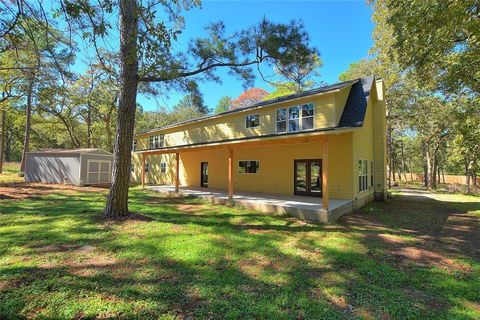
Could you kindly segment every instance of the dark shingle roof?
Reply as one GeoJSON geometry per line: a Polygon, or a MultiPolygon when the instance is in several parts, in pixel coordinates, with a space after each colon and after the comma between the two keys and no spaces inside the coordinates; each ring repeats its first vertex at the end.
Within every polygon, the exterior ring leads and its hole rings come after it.
{"type": "Polygon", "coordinates": [[[371,88],[374,80],[374,75],[369,77],[358,79],[361,80],[352,85],[344,110],[340,119],[338,127],[340,128],[353,127],[359,127],[363,125],[364,120],[366,112],[368,100],[370,93],[371,88]]]}

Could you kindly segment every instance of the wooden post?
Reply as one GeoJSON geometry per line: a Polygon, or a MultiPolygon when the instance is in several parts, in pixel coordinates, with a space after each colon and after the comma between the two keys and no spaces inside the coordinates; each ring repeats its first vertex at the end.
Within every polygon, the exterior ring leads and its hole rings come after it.
{"type": "Polygon", "coordinates": [[[228,192],[229,200],[233,200],[233,149],[231,148],[229,148],[228,170],[228,192]]]}
{"type": "Polygon", "coordinates": [[[145,159],[145,155],[146,154],[142,153],[142,177],[141,175],[142,188],[144,188],[145,184],[145,163],[146,165],[145,159]]]}
{"type": "Polygon", "coordinates": [[[175,192],[178,193],[179,191],[179,154],[177,151],[176,156],[176,163],[175,180],[175,192]]]}
{"type": "Polygon", "coordinates": [[[330,209],[329,208],[329,201],[328,180],[328,156],[329,158],[328,151],[328,136],[326,136],[323,147],[322,160],[322,192],[323,208],[326,210],[330,209]]]}

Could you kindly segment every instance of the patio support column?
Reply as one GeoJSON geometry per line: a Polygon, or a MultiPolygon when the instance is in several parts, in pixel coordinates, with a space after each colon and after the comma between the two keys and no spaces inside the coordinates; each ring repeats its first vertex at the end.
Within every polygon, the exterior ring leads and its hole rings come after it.
{"type": "Polygon", "coordinates": [[[326,136],[325,141],[324,139],[322,158],[322,192],[323,208],[327,210],[329,209],[329,201],[328,180],[328,156],[329,158],[328,151],[328,136],[326,136]]]}
{"type": "Polygon", "coordinates": [[[175,192],[178,193],[179,191],[179,154],[178,152],[174,155],[176,155],[176,163],[175,180],[175,192]]]}
{"type": "Polygon", "coordinates": [[[146,154],[142,153],[142,165],[141,178],[142,188],[144,188],[145,184],[145,163],[146,165],[145,159],[145,155],[146,154]]]}
{"type": "Polygon", "coordinates": [[[229,200],[233,200],[233,149],[229,147],[228,169],[228,192],[229,200]]]}

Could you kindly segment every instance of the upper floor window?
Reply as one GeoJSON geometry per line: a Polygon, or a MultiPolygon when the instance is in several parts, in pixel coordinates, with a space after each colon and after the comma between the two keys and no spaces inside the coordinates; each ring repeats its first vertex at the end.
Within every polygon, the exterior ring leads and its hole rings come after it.
{"type": "Polygon", "coordinates": [[[290,107],[288,110],[288,131],[291,132],[295,132],[300,130],[300,126],[299,122],[300,116],[300,110],[299,106],[293,106],[295,107],[290,107]]]}
{"type": "Polygon", "coordinates": [[[245,174],[258,173],[259,171],[259,161],[239,161],[239,173],[241,174],[245,174]]]}
{"type": "Polygon", "coordinates": [[[277,133],[282,133],[286,132],[287,129],[286,124],[287,121],[286,118],[287,108],[277,109],[276,122],[277,133]]]}
{"type": "Polygon", "coordinates": [[[366,160],[359,160],[358,162],[358,166],[359,186],[359,192],[361,192],[367,190],[368,186],[368,161],[366,160]]]}
{"type": "Polygon", "coordinates": [[[307,130],[310,130],[314,128],[314,107],[313,103],[307,104],[285,108],[278,109],[276,115],[276,133],[295,132],[307,130]]]}
{"type": "Polygon", "coordinates": [[[302,105],[302,130],[309,130],[314,128],[314,108],[313,103],[308,103],[310,104],[306,104],[302,105]]]}
{"type": "Polygon", "coordinates": [[[137,149],[137,139],[134,139],[133,142],[133,148],[132,146],[133,151],[136,151],[137,149]]]}
{"type": "Polygon", "coordinates": [[[150,136],[149,141],[150,149],[163,148],[164,146],[164,134],[159,134],[161,135],[156,135],[150,136]]]}
{"type": "Polygon", "coordinates": [[[246,118],[246,128],[251,128],[258,127],[260,123],[260,118],[259,114],[255,114],[253,115],[247,115],[246,118]]]}

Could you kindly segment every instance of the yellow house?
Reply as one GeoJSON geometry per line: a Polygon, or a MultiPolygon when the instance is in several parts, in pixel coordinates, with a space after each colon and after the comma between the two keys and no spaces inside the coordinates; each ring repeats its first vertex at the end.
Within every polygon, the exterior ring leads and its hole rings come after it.
{"type": "Polygon", "coordinates": [[[374,199],[383,200],[386,189],[386,117],[383,80],[369,77],[327,86],[263,102],[238,109],[183,122],[136,134],[132,160],[132,180],[138,183],[156,185],[170,185],[178,192],[180,188],[187,188],[211,190],[223,190],[231,201],[237,193],[248,193],[284,197],[310,197],[321,204],[323,212],[328,213],[323,217],[306,219],[327,222],[374,199]],[[342,207],[336,212],[331,204],[337,200],[342,200],[342,207]]]}

